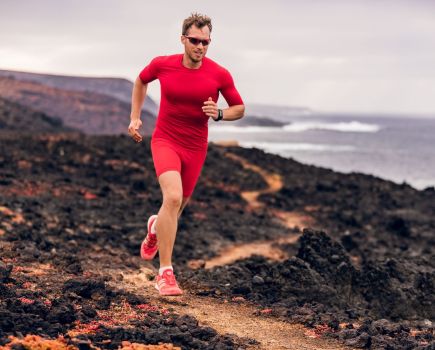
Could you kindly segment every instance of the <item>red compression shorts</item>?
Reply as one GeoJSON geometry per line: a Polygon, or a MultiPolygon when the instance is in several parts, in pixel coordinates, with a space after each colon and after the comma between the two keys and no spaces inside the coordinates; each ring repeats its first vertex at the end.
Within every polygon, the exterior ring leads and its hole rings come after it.
{"type": "Polygon", "coordinates": [[[198,179],[207,154],[207,147],[203,150],[192,150],[181,147],[175,143],[166,139],[153,137],[151,140],[151,151],[157,178],[163,173],[169,170],[175,170],[179,172],[181,176],[183,192],[183,197],[188,197],[192,195],[198,179]]]}

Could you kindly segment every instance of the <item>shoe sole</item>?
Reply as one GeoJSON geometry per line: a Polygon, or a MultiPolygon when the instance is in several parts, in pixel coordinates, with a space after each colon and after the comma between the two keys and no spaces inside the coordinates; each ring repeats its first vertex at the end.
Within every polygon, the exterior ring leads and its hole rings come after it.
{"type": "Polygon", "coordinates": [[[156,256],[158,249],[156,249],[156,251],[152,254],[154,255],[148,256],[144,256],[143,253],[143,248],[142,250],[144,242],[142,242],[140,250],[140,255],[143,260],[147,260],[148,261],[154,259],[155,255],[156,256]]]}
{"type": "MultiPolygon", "coordinates": [[[[157,253],[158,249],[157,248],[155,252],[152,256],[148,256],[150,257],[143,256],[143,245],[145,242],[145,238],[142,243],[140,249],[140,255],[142,259],[147,260],[152,260],[155,256],[157,253]]],[[[150,224],[152,225],[153,222],[151,222],[157,218],[157,215],[153,215],[148,219],[147,226],[147,234],[151,231],[150,224]]]]}
{"type": "Polygon", "coordinates": [[[178,296],[183,294],[183,291],[180,292],[182,293],[178,293],[172,294],[174,293],[170,293],[164,294],[166,293],[161,293],[159,289],[157,284],[154,285],[154,286],[157,291],[158,291],[161,296],[178,296]]]}

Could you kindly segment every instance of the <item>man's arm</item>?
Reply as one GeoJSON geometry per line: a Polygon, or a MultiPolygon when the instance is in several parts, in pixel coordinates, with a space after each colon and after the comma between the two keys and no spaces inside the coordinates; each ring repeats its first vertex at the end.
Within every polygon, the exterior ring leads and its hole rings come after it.
{"type": "Polygon", "coordinates": [[[138,130],[142,124],[140,119],[143,102],[144,102],[146,95],[148,84],[144,84],[138,76],[134,83],[132,94],[131,110],[130,119],[130,124],[128,130],[129,133],[136,142],[142,142],[142,137],[138,130]]]}
{"type": "Polygon", "coordinates": [[[134,83],[132,94],[131,115],[131,119],[140,119],[141,111],[144,100],[145,100],[148,84],[144,84],[139,77],[137,77],[134,83]]]}
{"type": "MultiPolygon", "coordinates": [[[[223,120],[231,121],[235,120],[240,119],[244,116],[245,106],[242,104],[238,105],[232,105],[227,108],[222,110],[223,112],[223,120]]],[[[217,105],[210,96],[207,101],[204,102],[202,109],[204,113],[215,120],[218,118],[218,107],[217,105]]]]}
{"type": "MultiPolygon", "coordinates": [[[[241,119],[244,115],[245,108],[244,103],[240,95],[235,86],[234,81],[230,73],[225,69],[221,76],[221,83],[220,92],[223,96],[228,104],[229,108],[223,109],[222,108],[223,116],[222,120],[228,121],[232,121],[236,120],[241,119]]],[[[207,101],[204,102],[203,111],[204,113],[215,120],[218,118],[218,107],[216,103],[215,103],[210,96],[207,101]]]]}
{"type": "Polygon", "coordinates": [[[245,106],[243,104],[239,105],[234,105],[222,110],[223,112],[223,119],[221,120],[232,121],[237,120],[242,118],[244,115],[245,110],[245,106]]]}

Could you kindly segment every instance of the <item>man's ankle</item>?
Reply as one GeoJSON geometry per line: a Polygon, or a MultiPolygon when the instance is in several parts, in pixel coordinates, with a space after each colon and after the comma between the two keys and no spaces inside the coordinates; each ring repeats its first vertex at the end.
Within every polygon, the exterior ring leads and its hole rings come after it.
{"type": "Polygon", "coordinates": [[[163,266],[159,268],[159,275],[162,275],[165,270],[169,269],[173,271],[173,269],[172,265],[167,265],[169,266],[163,266]]]}

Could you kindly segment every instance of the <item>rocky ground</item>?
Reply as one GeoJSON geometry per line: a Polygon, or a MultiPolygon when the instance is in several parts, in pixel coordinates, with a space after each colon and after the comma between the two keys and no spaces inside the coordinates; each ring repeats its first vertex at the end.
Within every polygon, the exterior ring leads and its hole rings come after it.
{"type": "Polygon", "coordinates": [[[35,133],[48,132],[52,133],[74,131],[64,126],[61,119],[51,117],[42,112],[34,110],[11,101],[0,96],[0,132],[2,133],[10,131],[14,131],[31,130],[35,133]]]}
{"type": "Polygon", "coordinates": [[[6,133],[0,137],[0,346],[19,349],[18,342],[32,344],[54,341],[59,348],[141,348],[137,343],[156,345],[155,349],[175,348],[192,349],[320,349],[362,348],[383,349],[430,349],[433,345],[435,193],[433,187],[420,192],[405,184],[399,185],[370,176],[355,174],[345,175],[253,150],[210,145],[206,164],[192,200],[181,218],[174,254],[175,269],[186,295],[176,300],[158,299],[152,286],[157,260],[150,264],[137,258],[147,216],[156,212],[161,202],[160,193],[150,155],[149,139],[138,145],[125,136],[87,136],[76,134],[37,135],[6,133]],[[245,326],[251,320],[262,325],[261,329],[245,326]]]}

